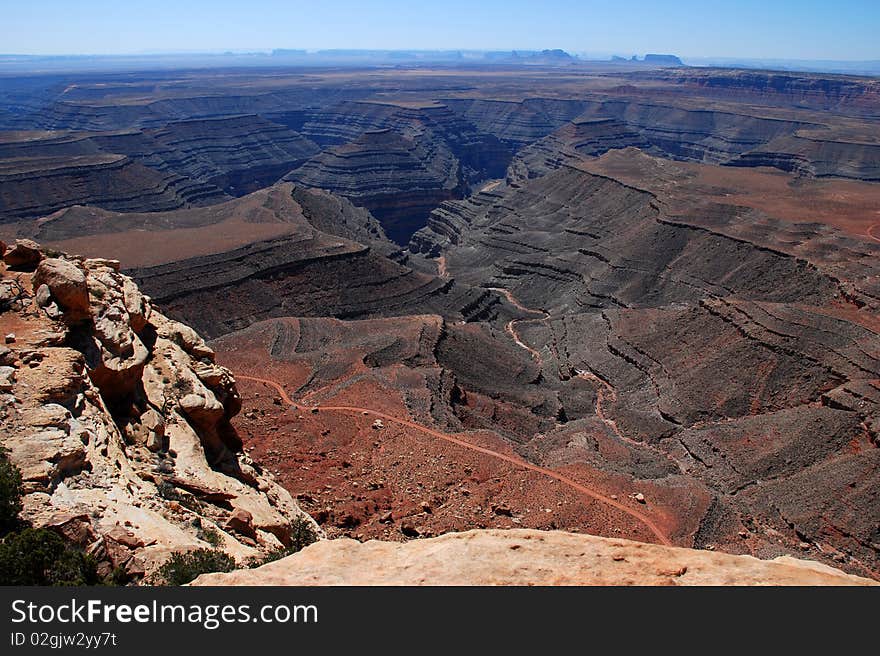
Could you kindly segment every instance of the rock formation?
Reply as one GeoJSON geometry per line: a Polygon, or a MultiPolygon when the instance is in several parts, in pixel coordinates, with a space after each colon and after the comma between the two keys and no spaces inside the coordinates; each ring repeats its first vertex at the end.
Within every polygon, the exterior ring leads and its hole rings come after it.
{"type": "Polygon", "coordinates": [[[702,68],[683,68],[675,70],[666,69],[633,73],[629,76],[635,80],[656,80],[669,85],[664,91],[681,96],[692,95],[700,98],[723,99],[782,107],[796,106],[858,115],[873,116],[880,97],[880,85],[876,78],[789,72],[702,68]]]}
{"type": "MultiPolygon", "coordinates": [[[[259,116],[249,115],[172,122],[162,128],[145,130],[145,134],[157,143],[152,152],[164,146],[173,151],[173,156],[165,156],[165,166],[188,177],[214,185],[236,196],[270,185],[320,150],[316,145],[299,134],[259,116]]],[[[111,149],[117,146],[110,144],[111,149]]]]}
{"type": "Polygon", "coordinates": [[[319,151],[316,145],[295,132],[257,116],[233,116],[172,122],[160,128],[89,132],[52,131],[35,134],[30,132],[9,132],[0,137],[0,159],[8,162],[0,172],[0,221],[42,216],[71,205],[90,205],[110,210],[133,211],[158,211],[219,202],[226,197],[223,191],[239,196],[271,184],[319,151]]]}
{"type": "MultiPolygon", "coordinates": [[[[846,76],[662,67],[649,62],[586,64],[552,52],[499,54],[504,67],[458,66],[322,71],[253,70],[226,76],[174,72],[5,78],[0,96],[0,140],[0,237],[15,244],[5,251],[8,348],[37,350],[55,371],[60,408],[106,419],[107,444],[123,443],[127,460],[104,459],[52,423],[51,456],[18,444],[38,501],[84,495],[86,474],[110,471],[137,500],[167,493],[234,538],[238,550],[271,543],[259,511],[214,492],[231,466],[237,499],[255,493],[241,448],[266,465],[331,537],[401,541],[476,528],[559,529],[770,558],[794,552],[859,575],[880,579],[878,493],[880,414],[880,241],[876,81],[846,76]],[[162,314],[211,338],[219,362],[240,374],[234,390],[198,339],[162,314]],[[62,342],[35,347],[23,323],[38,321],[62,342]],[[241,395],[249,407],[233,419],[241,395]]],[[[0,389],[15,394],[40,365],[25,352],[0,369],[0,389]]]]}
{"type": "Polygon", "coordinates": [[[325,541],[313,545],[294,555],[252,570],[202,575],[192,585],[410,585],[585,585],[702,586],[732,585],[817,586],[878,585],[874,581],[850,575],[817,563],[786,557],[763,561],[750,557],[651,545],[629,541],[568,533],[525,530],[489,530],[447,534],[439,537],[402,544],[373,541],[362,543],[348,539],[325,541]]]}
{"type": "MultiPolygon", "coordinates": [[[[701,201],[684,175],[650,195],[612,179],[564,165],[549,174],[441,206],[411,246],[444,256],[445,269],[463,283],[507,290],[527,309],[513,331],[542,366],[541,388],[562,381],[554,404],[571,425],[584,416],[578,406],[585,380],[595,387],[597,411],[621,438],[660,446],[677,464],[676,469],[708,484],[715,498],[693,540],[698,546],[730,540],[740,529],[720,529],[736,515],[792,531],[790,539],[815,544],[842,561],[850,558],[870,572],[876,569],[876,488],[880,366],[877,330],[877,245],[821,225],[774,220],[759,210],[701,201]]],[[[534,447],[542,451],[553,441],[546,435],[534,447]]]]}
{"type": "Polygon", "coordinates": [[[605,118],[576,119],[565,124],[547,136],[522,148],[516,155],[507,172],[507,181],[514,184],[519,180],[538,177],[558,168],[564,164],[575,164],[580,161],[601,155],[612,149],[622,149],[631,147],[646,148],[650,145],[640,133],[615,119],[605,118]]]}
{"type": "Polygon", "coordinates": [[[386,233],[404,245],[414,231],[424,224],[428,213],[443,201],[465,195],[455,160],[449,151],[437,150],[420,140],[412,140],[387,130],[365,133],[351,143],[326,151],[289,174],[288,178],[312,187],[327,189],[369,209],[382,223],[386,233]]]}
{"type": "Polygon", "coordinates": [[[313,114],[302,125],[304,133],[322,144],[333,146],[287,176],[307,185],[331,190],[370,210],[382,223],[388,235],[398,243],[405,244],[413,232],[424,224],[427,214],[443,200],[464,197],[472,183],[500,176],[509,160],[508,150],[493,136],[481,133],[445,106],[432,104],[410,106],[371,102],[347,102],[313,114]]]}
{"type": "Polygon", "coordinates": [[[7,339],[0,351],[0,433],[10,461],[21,470],[24,486],[22,517],[36,527],[50,527],[97,557],[104,575],[119,567],[135,579],[152,571],[173,552],[215,545],[242,561],[279,549],[290,540],[291,523],[303,515],[288,493],[241,451],[241,442],[229,421],[241,408],[232,372],[214,363],[214,353],[193,329],[164,317],[129,278],[120,273],[118,261],[41,254],[28,267],[8,256],[22,245],[8,249],[0,283],[0,326],[7,339]],[[7,266],[11,258],[18,264],[16,272],[7,266]]]}
{"type": "Polygon", "coordinates": [[[169,312],[212,338],[271,316],[326,316],[357,317],[431,310],[454,316],[477,316],[495,302],[491,293],[446,281],[408,266],[405,254],[386,237],[381,226],[370,213],[333,194],[288,183],[280,184],[219,205],[168,212],[116,213],[89,207],[75,207],[60,211],[20,230],[55,249],[96,257],[106,255],[122,260],[139,285],[169,312]]]}
{"type": "MultiPolygon", "coordinates": [[[[88,203],[111,210],[132,211],[156,211],[180,208],[188,204],[206,200],[206,187],[177,174],[157,171],[122,155],[108,154],[84,156],[60,157],[40,157],[13,159],[0,165],[0,224],[26,219],[37,218],[72,205],[88,203]]],[[[207,197],[223,197],[215,187],[208,187],[207,197]]]]}

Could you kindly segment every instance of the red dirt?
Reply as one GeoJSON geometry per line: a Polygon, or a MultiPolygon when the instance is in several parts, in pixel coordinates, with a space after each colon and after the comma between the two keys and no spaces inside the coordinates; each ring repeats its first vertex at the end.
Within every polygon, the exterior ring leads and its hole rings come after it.
{"type": "MultiPolygon", "coordinates": [[[[323,352],[333,358],[333,368],[310,359],[318,353],[291,351],[271,357],[277,337],[274,321],[265,326],[213,342],[220,362],[236,372],[245,410],[233,421],[250,455],[274,474],[331,537],[400,540],[474,528],[514,528],[560,529],[651,542],[661,541],[655,530],[667,540],[688,547],[711,500],[703,488],[678,477],[650,481],[599,469],[577,445],[579,439],[598,440],[609,447],[608,456],[626,459],[630,454],[612,451],[621,447],[600,422],[583,428],[589,435],[562,438],[576,441],[545,460],[519,454],[522,447],[493,431],[475,427],[453,432],[430,423],[432,419],[412,416],[413,408],[424,408],[424,382],[418,370],[400,364],[365,368],[361,352],[351,352],[341,332],[341,343],[328,343],[323,352]],[[275,385],[279,385],[305,411],[285,402],[275,385]],[[645,504],[631,498],[636,491],[645,494],[645,504]],[[313,414],[310,404],[319,399],[323,405],[313,414]],[[376,418],[383,420],[384,429],[371,428],[376,418]],[[639,517],[648,518],[653,530],[639,517]]],[[[480,413],[479,403],[503,425],[507,410],[502,403],[468,391],[467,404],[470,413],[480,413]]],[[[406,337],[408,322],[386,320],[385,330],[406,337]]],[[[516,424],[517,414],[507,417],[516,424]]]]}
{"type": "MultiPolygon", "coordinates": [[[[648,528],[661,544],[671,545],[672,543],[653,521],[644,514],[587,487],[558,472],[535,465],[519,458],[473,444],[444,433],[425,427],[408,420],[398,418],[388,414],[367,408],[350,406],[320,406],[320,412],[340,412],[379,418],[420,432],[424,434],[491,457],[513,465],[519,468],[545,475],[566,485],[574,490],[617,509],[636,519],[648,528]]],[[[278,392],[284,402],[300,411],[311,411],[315,406],[311,407],[299,404],[291,399],[279,383],[271,380],[239,374],[237,378],[262,383],[270,386],[278,392]]]]}
{"type": "Polygon", "coordinates": [[[695,197],[704,202],[716,202],[753,208],[780,219],[793,222],[815,222],[835,227],[853,236],[878,240],[874,232],[880,225],[877,221],[880,204],[880,186],[874,183],[835,179],[806,179],[770,168],[744,168],[665,160],[627,149],[609,152],[599,158],[580,164],[582,169],[611,177],[641,189],[661,194],[675,206],[691,206],[695,197]]]}
{"type": "Polygon", "coordinates": [[[291,226],[283,224],[253,223],[236,217],[216,224],[195,228],[180,228],[165,230],[133,230],[74,238],[61,241],[46,240],[44,245],[67,252],[81,254],[86,257],[108,257],[120,260],[126,268],[151,267],[188,258],[215,254],[235,249],[257,241],[277,238],[292,233],[291,226]]]}

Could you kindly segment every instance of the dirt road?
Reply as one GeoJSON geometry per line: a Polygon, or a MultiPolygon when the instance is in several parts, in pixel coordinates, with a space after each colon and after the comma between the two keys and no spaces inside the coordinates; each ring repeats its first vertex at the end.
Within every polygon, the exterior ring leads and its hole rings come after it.
{"type": "Polygon", "coordinates": [[[405,427],[511,464],[517,467],[545,475],[562,483],[582,494],[615,508],[637,520],[649,529],[661,544],[672,545],[671,541],[649,517],[642,513],[583,485],[564,475],[553,470],[544,468],[519,458],[475,445],[463,440],[408,420],[399,418],[368,408],[338,405],[306,406],[298,403],[291,399],[281,384],[273,380],[240,374],[236,374],[237,378],[261,383],[269,386],[277,392],[284,402],[299,410],[310,411],[319,406],[319,412],[340,412],[365,416],[370,416],[405,427]]]}

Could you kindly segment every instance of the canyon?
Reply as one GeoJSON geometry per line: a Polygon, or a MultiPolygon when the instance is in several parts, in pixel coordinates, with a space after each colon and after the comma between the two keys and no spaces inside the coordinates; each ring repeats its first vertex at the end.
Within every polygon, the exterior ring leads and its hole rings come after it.
{"type": "MultiPolygon", "coordinates": [[[[545,553],[560,568],[571,548],[608,552],[654,542],[645,568],[687,569],[680,583],[753,583],[777,570],[778,582],[835,583],[832,569],[880,580],[880,88],[875,78],[652,66],[629,69],[554,62],[484,66],[228,70],[223,76],[189,71],[13,76],[0,96],[0,236],[8,245],[3,281],[22,288],[0,316],[3,333],[16,333],[9,356],[18,377],[38,374],[31,352],[84,364],[71,374],[71,391],[52,401],[78,421],[83,412],[108,427],[72,468],[43,472],[52,454],[34,453],[23,410],[5,411],[12,460],[28,473],[30,518],[45,523],[52,512],[72,513],[89,486],[83,462],[143,505],[143,519],[126,528],[162,526],[162,535],[179,536],[175,549],[199,545],[198,532],[154,502],[160,482],[196,496],[199,521],[229,536],[223,547],[242,560],[285,543],[283,526],[306,513],[323,539],[303,552],[226,582],[300,583],[315,561],[348,572],[347,559],[418,563],[427,556],[410,542],[441,545],[451,563],[466,542],[485,553],[522,556],[512,539],[555,545],[545,553]],[[39,261],[60,259],[81,270],[89,290],[89,317],[66,320],[63,308],[37,310],[39,261]],[[115,358],[140,360],[120,385],[94,359],[89,346],[96,337],[115,358]],[[201,427],[174,388],[188,380],[223,428],[201,427]],[[187,449],[139,438],[147,411],[161,415],[165,433],[187,449]],[[253,532],[225,528],[230,514],[240,507],[251,515],[253,532]],[[752,563],[758,579],[722,579],[735,563],[752,563]],[[137,289],[152,320],[130,312],[125,290],[137,289]],[[125,454],[123,465],[92,449],[100,441],[125,454]],[[38,241],[40,254],[31,264],[15,258],[38,241]],[[788,556],[816,562],[788,572],[788,556]],[[39,343],[29,335],[49,331],[55,342],[39,343]]],[[[136,547],[131,572],[150,571],[174,540],[136,547]]],[[[438,574],[390,564],[388,578],[368,580],[340,574],[343,581],[396,584],[438,574]]],[[[122,511],[108,507],[99,521],[88,520],[92,536],[107,534],[122,511]]],[[[473,572],[450,568],[436,583],[476,582],[473,572]]],[[[662,583],[625,572],[592,582],[662,583]]],[[[524,583],[505,570],[495,582],[524,583]]]]}

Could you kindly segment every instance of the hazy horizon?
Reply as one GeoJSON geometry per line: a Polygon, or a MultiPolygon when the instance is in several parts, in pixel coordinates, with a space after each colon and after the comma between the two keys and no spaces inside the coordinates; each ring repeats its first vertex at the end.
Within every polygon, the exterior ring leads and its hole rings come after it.
{"type": "Polygon", "coordinates": [[[572,53],[619,55],[662,53],[693,59],[737,59],[858,62],[880,59],[876,36],[880,31],[880,6],[871,0],[844,0],[834,3],[815,0],[741,0],[707,12],[705,3],[694,0],[660,3],[638,0],[611,7],[608,2],[550,0],[540,3],[517,0],[491,0],[476,4],[462,0],[419,6],[398,0],[356,2],[341,0],[325,7],[302,1],[256,0],[245,4],[234,0],[196,0],[186,3],[157,0],[146,3],[85,0],[74,4],[60,0],[40,0],[4,8],[3,54],[41,56],[144,56],[154,54],[209,54],[229,51],[240,53],[287,49],[324,50],[492,51],[562,49],[572,53]]]}

